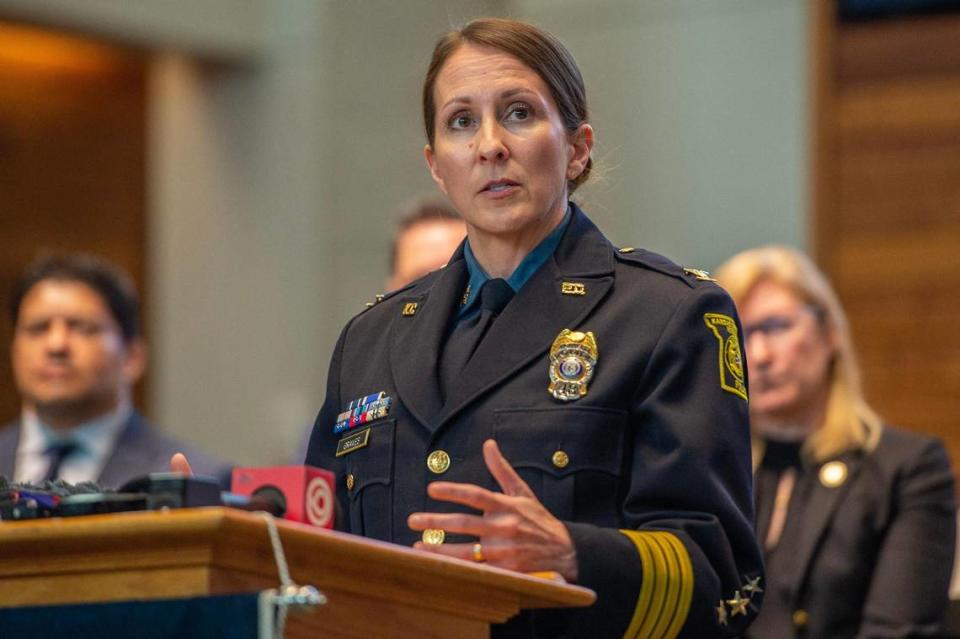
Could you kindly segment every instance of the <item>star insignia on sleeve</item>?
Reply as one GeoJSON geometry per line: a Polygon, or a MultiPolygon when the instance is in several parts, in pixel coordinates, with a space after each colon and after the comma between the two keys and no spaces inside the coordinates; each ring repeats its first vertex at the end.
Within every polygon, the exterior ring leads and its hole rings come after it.
{"type": "Polygon", "coordinates": [[[750,602],[749,598],[742,597],[740,591],[736,590],[733,599],[726,600],[726,604],[731,608],[731,616],[735,616],[740,614],[747,615],[747,607],[750,602]]]}
{"type": "Polygon", "coordinates": [[[728,626],[728,614],[725,606],[723,601],[721,600],[716,608],[718,619],[719,625],[724,626],[728,626]]]}
{"type": "Polygon", "coordinates": [[[751,579],[744,577],[747,582],[742,588],[744,593],[748,593],[749,597],[752,599],[753,594],[762,593],[765,591],[759,586],[762,577],[758,577],[751,579]]]}

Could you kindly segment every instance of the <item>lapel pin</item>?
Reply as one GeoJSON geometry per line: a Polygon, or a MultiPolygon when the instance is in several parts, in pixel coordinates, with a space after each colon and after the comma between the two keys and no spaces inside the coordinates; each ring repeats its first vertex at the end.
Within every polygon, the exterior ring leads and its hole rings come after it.
{"type": "Polygon", "coordinates": [[[418,302],[409,302],[405,303],[402,309],[401,315],[406,317],[415,315],[418,309],[418,302]]]}
{"type": "Polygon", "coordinates": [[[848,474],[848,469],[846,463],[839,461],[832,461],[823,465],[819,472],[819,480],[824,487],[830,488],[834,488],[838,487],[844,483],[848,474]]]}
{"type": "Polygon", "coordinates": [[[588,384],[592,378],[598,359],[598,350],[596,340],[592,332],[586,333],[564,329],[555,339],[550,349],[550,359],[548,392],[556,399],[562,401],[573,401],[587,394],[588,384]]]}
{"type": "Polygon", "coordinates": [[[565,295],[569,295],[582,296],[586,295],[586,289],[584,283],[563,281],[561,287],[561,293],[565,295]]]}

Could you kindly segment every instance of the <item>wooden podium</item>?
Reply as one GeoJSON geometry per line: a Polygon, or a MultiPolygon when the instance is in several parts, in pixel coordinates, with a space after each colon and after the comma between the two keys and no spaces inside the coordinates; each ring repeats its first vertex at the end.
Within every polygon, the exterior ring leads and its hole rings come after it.
{"type": "MultiPolygon", "coordinates": [[[[260,515],[222,508],[201,508],[158,512],[143,512],[18,522],[0,521],[0,604],[5,607],[181,597],[248,592],[280,585],[266,523],[260,515]]],[[[489,637],[489,624],[506,621],[522,609],[590,605],[596,595],[589,589],[429,554],[394,545],[280,520],[276,521],[293,580],[302,585],[315,585],[329,600],[314,612],[289,616],[286,637],[465,637],[489,637]]]]}

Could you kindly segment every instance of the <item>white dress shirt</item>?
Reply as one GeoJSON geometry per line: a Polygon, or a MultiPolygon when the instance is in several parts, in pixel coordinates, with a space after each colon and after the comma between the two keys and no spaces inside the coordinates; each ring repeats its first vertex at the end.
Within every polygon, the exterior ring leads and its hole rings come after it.
{"type": "Polygon", "coordinates": [[[22,412],[14,478],[16,482],[40,482],[45,477],[51,460],[45,452],[52,445],[71,442],[77,444],[77,449],[64,459],[60,467],[59,478],[69,483],[79,483],[85,481],[96,481],[114,449],[122,428],[132,414],[132,406],[127,402],[122,404],[115,410],[69,429],[56,429],[42,423],[35,411],[26,409],[22,412]]]}

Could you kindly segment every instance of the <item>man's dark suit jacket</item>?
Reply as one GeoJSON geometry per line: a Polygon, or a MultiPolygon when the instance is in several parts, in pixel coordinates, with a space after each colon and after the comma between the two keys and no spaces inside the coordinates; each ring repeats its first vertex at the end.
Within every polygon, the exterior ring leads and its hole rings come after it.
{"type": "MultiPolygon", "coordinates": [[[[215,476],[225,488],[229,486],[230,466],[156,430],[139,413],[134,412],[127,421],[97,481],[106,488],[116,489],[129,480],[153,472],[168,472],[170,459],[174,452],[183,452],[187,457],[195,474],[215,476]]],[[[20,429],[19,421],[15,421],[0,430],[0,476],[13,480],[20,429]]]]}
{"type": "Polygon", "coordinates": [[[956,527],[953,478],[945,448],[936,440],[886,427],[873,453],[851,452],[836,458],[848,467],[847,479],[832,489],[819,481],[820,467],[805,470],[794,491],[809,490],[802,520],[798,522],[791,511],[778,550],[789,551],[776,558],[780,571],[768,571],[765,604],[747,636],[755,639],[803,637],[826,639],[855,637],[878,638],[939,636],[953,564],[956,527]]]}

